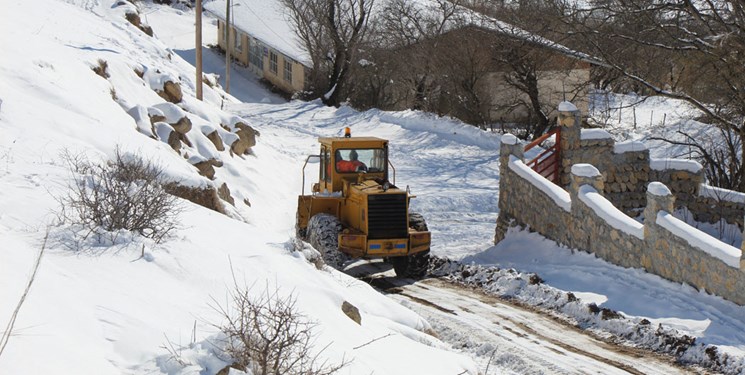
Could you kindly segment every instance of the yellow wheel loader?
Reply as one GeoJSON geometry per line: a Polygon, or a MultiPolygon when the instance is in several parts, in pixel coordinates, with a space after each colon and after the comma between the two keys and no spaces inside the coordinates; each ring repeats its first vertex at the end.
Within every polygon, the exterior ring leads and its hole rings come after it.
{"type": "Polygon", "coordinates": [[[320,154],[308,156],[303,167],[303,181],[302,194],[298,198],[298,205],[296,226],[298,237],[308,242],[321,253],[326,263],[338,269],[347,258],[382,258],[393,266],[398,277],[424,277],[428,263],[431,238],[424,219],[421,215],[409,212],[409,200],[415,196],[395,186],[395,169],[388,159],[388,140],[372,137],[351,137],[347,127],[344,137],[319,137],[320,154]],[[305,168],[312,159],[319,159],[319,181],[312,184],[312,193],[305,196],[305,168]],[[392,171],[394,184],[388,178],[392,171]]]}

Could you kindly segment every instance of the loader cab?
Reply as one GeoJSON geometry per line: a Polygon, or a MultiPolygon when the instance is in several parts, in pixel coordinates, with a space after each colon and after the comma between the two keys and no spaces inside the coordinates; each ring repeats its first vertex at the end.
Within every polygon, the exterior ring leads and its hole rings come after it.
{"type": "Polygon", "coordinates": [[[319,184],[314,188],[315,192],[326,192],[330,193],[342,191],[344,181],[356,181],[362,179],[379,179],[388,180],[388,141],[373,137],[359,137],[349,138],[335,137],[333,138],[320,138],[321,147],[320,151],[321,161],[319,171],[319,184]]]}

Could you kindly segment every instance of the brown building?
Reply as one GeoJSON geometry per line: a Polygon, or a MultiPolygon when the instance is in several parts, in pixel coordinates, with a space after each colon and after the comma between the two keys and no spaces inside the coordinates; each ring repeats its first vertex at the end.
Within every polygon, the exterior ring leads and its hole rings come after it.
{"type": "Polygon", "coordinates": [[[556,118],[556,106],[564,100],[573,102],[583,114],[588,113],[588,92],[592,59],[565,47],[515,28],[508,28],[494,19],[491,23],[467,23],[452,27],[442,34],[395,52],[405,63],[397,70],[410,77],[415,75],[428,77],[425,82],[413,82],[403,77],[396,81],[403,83],[390,88],[392,95],[397,98],[393,109],[415,108],[421,105],[418,101],[425,97],[439,103],[429,103],[429,111],[435,108],[443,114],[450,114],[472,123],[505,123],[530,121],[538,109],[549,118],[556,118]],[[420,92],[424,86],[428,92],[420,92]]]}

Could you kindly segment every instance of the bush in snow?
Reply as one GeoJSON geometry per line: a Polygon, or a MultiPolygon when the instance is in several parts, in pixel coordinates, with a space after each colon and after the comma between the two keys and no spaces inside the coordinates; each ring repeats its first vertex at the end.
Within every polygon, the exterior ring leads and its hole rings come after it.
{"type": "Polygon", "coordinates": [[[176,197],[166,192],[162,169],[158,166],[138,155],[123,155],[117,148],[114,160],[105,164],[92,163],[86,157],[65,152],[62,157],[76,177],[66,193],[58,198],[61,206],[59,217],[61,222],[82,226],[85,230],[84,239],[92,234],[99,235],[110,234],[113,242],[119,230],[126,230],[160,242],[177,227],[176,216],[181,209],[176,197]]]}
{"type": "Polygon", "coordinates": [[[266,375],[318,375],[333,374],[345,366],[347,362],[336,365],[330,365],[325,361],[320,361],[319,356],[323,350],[317,353],[313,350],[315,341],[313,331],[316,325],[299,312],[296,305],[296,298],[291,294],[287,297],[280,295],[279,290],[266,289],[258,295],[252,295],[251,288],[241,288],[236,286],[230,294],[230,307],[218,306],[213,307],[224,317],[224,324],[215,326],[226,336],[223,350],[236,364],[250,373],[266,375]]]}

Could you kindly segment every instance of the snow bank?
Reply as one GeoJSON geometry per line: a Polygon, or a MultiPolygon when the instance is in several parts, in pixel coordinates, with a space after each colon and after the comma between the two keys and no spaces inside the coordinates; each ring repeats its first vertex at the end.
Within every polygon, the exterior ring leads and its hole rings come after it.
{"type": "Polygon", "coordinates": [[[569,193],[545,178],[524,164],[524,162],[515,156],[510,156],[509,168],[517,174],[539,189],[552,199],[556,204],[567,212],[571,212],[571,199],[569,193]]]}
{"type": "Polygon", "coordinates": [[[630,218],[618,209],[600,194],[599,194],[595,188],[589,185],[584,185],[580,187],[578,197],[601,218],[614,228],[643,240],[644,238],[644,226],[640,223],[630,218]]]}
{"type": "Polygon", "coordinates": [[[704,168],[701,164],[696,161],[692,160],[666,158],[660,159],[650,159],[650,168],[654,170],[660,171],[671,170],[680,170],[687,171],[692,173],[696,173],[700,172],[704,168]]]}
{"type": "Polygon", "coordinates": [[[468,145],[474,145],[486,149],[499,150],[501,134],[487,132],[475,126],[463,123],[461,120],[439,117],[433,114],[412,110],[408,110],[397,112],[392,112],[373,110],[367,112],[371,115],[378,115],[381,121],[392,123],[409,130],[425,131],[439,135],[443,138],[453,140],[468,145]]]}
{"type": "Polygon", "coordinates": [[[684,240],[693,246],[698,248],[712,256],[721,260],[731,267],[740,269],[741,250],[726,244],[711,236],[695,228],[676,218],[671,214],[664,211],[660,211],[657,216],[656,223],[669,231],[674,235],[684,240]]]}
{"type": "Polygon", "coordinates": [[[626,141],[622,142],[619,142],[614,145],[614,154],[622,154],[628,152],[644,151],[648,149],[646,145],[642,142],[636,141],[626,141]]]}
{"type": "Polygon", "coordinates": [[[711,198],[719,201],[723,201],[737,203],[745,203],[745,193],[724,189],[704,184],[700,184],[699,196],[707,198],[711,198]]]}
{"type": "Polygon", "coordinates": [[[612,135],[605,130],[601,129],[581,129],[581,140],[593,140],[612,139],[612,135]]]}

